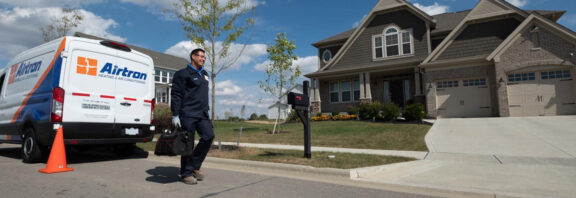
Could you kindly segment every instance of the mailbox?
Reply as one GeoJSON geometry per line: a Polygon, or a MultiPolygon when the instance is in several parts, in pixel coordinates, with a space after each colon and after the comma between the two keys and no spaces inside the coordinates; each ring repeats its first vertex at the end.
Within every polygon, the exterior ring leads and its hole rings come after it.
{"type": "Polygon", "coordinates": [[[292,105],[293,110],[294,109],[298,109],[307,110],[309,106],[309,99],[308,95],[301,94],[290,92],[288,95],[288,104],[292,105]]]}

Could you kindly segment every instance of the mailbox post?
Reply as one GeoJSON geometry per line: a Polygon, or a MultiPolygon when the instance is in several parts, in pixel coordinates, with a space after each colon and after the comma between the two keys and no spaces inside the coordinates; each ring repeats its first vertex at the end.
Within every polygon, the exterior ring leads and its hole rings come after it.
{"type": "Polygon", "coordinates": [[[309,159],[311,158],[311,143],[310,124],[310,120],[309,105],[310,107],[308,91],[309,82],[304,80],[303,85],[303,94],[301,94],[290,92],[288,95],[288,102],[296,112],[298,116],[302,122],[304,127],[304,156],[309,159]]]}

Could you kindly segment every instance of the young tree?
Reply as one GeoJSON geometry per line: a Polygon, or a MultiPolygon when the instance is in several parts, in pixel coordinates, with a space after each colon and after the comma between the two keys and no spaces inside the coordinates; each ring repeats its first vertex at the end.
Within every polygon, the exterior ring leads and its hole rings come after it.
{"type": "Polygon", "coordinates": [[[52,23],[45,27],[40,27],[44,41],[47,42],[67,35],[71,30],[73,28],[77,27],[82,21],[84,17],[79,10],[75,9],[71,9],[63,8],[62,10],[65,15],[60,18],[54,17],[51,19],[52,23]]]}
{"type": "Polygon", "coordinates": [[[215,112],[215,79],[219,73],[233,66],[242,54],[246,46],[245,42],[238,53],[230,54],[229,50],[232,44],[237,41],[244,31],[254,23],[254,15],[255,6],[248,6],[246,0],[228,0],[224,1],[218,0],[179,0],[179,3],[175,3],[173,11],[180,21],[186,36],[190,39],[192,43],[198,45],[205,50],[209,66],[211,85],[211,118],[213,123],[215,112]],[[246,19],[242,24],[241,19],[246,19]]]}
{"type": "Polygon", "coordinates": [[[285,33],[279,33],[275,39],[275,45],[271,46],[267,49],[269,59],[271,63],[266,68],[267,78],[264,82],[259,80],[258,85],[266,92],[277,98],[279,104],[276,112],[278,112],[272,134],[276,131],[280,132],[280,126],[278,125],[281,109],[281,99],[286,87],[291,87],[295,85],[295,80],[300,76],[301,72],[299,66],[292,67],[293,62],[299,58],[293,53],[296,47],[294,41],[288,41],[285,33]]]}

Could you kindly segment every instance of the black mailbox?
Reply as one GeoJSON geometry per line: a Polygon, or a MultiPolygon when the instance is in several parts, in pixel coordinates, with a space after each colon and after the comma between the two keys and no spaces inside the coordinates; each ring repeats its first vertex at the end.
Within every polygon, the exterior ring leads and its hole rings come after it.
{"type": "Polygon", "coordinates": [[[290,92],[288,95],[288,104],[292,105],[293,110],[294,109],[298,109],[307,110],[309,106],[309,99],[308,95],[301,94],[290,92]]]}

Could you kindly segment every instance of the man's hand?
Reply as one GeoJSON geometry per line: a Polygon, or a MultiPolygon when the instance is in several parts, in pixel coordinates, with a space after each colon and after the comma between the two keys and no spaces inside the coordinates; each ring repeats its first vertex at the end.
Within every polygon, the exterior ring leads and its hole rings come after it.
{"type": "Polygon", "coordinates": [[[172,122],[173,126],[177,128],[181,128],[181,123],[179,117],[180,116],[173,116],[172,122]]]}

